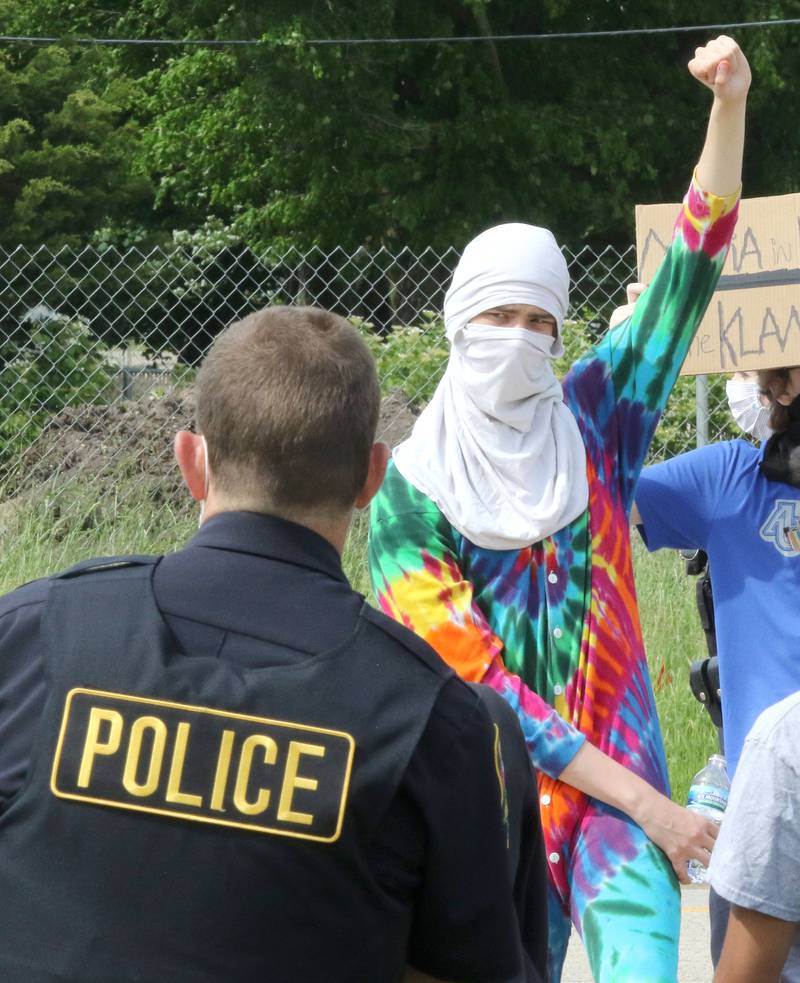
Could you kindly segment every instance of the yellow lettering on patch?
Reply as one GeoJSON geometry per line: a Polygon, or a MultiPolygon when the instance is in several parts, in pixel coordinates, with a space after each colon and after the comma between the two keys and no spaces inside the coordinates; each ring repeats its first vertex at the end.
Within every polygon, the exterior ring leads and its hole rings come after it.
{"type": "Polygon", "coordinates": [[[177,727],[177,733],[171,762],[166,794],[166,800],[170,802],[201,807],[203,803],[201,796],[181,791],[180,787],[183,773],[187,744],[190,732],[190,724],[182,720],[177,727]]]}
{"type": "Polygon", "coordinates": [[[292,806],[293,791],[297,788],[313,790],[318,789],[318,780],[299,776],[298,771],[300,756],[303,754],[321,757],[325,756],[325,747],[293,741],[289,745],[286,768],[282,785],[278,813],[278,818],[284,821],[307,825],[311,825],[315,817],[311,814],[293,811],[292,806]]]}
{"type": "Polygon", "coordinates": [[[77,688],[67,693],[51,776],[51,790],[57,797],[184,820],[209,823],[276,835],[298,837],[323,843],[339,839],[345,815],[355,748],[354,738],[345,731],[120,693],[77,688]]]}
{"type": "Polygon", "coordinates": [[[232,730],[224,730],[222,734],[210,804],[210,808],[216,811],[225,811],[224,800],[225,789],[229,774],[233,743],[235,735],[232,730]]]}
{"type": "Polygon", "coordinates": [[[117,711],[93,707],[90,714],[77,783],[81,787],[85,788],[89,785],[95,755],[100,754],[107,755],[114,754],[119,748],[122,730],[123,718],[117,711]],[[107,740],[102,743],[99,738],[100,726],[105,721],[110,725],[107,740]]]}
{"type": "Polygon", "coordinates": [[[165,723],[157,717],[148,715],[137,718],[132,726],[122,779],[123,786],[133,796],[144,797],[152,795],[158,786],[160,777],[167,737],[167,729],[165,723]],[[149,760],[146,765],[146,779],[141,783],[136,779],[139,773],[144,736],[148,731],[152,734],[149,760]]]}
{"type": "Polygon", "coordinates": [[[246,815],[254,815],[264,812],[269,804],[270,792],[266,789],[260,789],[255,800],[248,800],[247,793],[253,756],[257,747],[262,747],[264,751],[263,760],[266,765],[274,765],[277,758],[277,746],[274,740],[263,735],[256,734],[249,737],[244,742],[241,753],[234,794],[234,804],[239,811],[246,815]]]}

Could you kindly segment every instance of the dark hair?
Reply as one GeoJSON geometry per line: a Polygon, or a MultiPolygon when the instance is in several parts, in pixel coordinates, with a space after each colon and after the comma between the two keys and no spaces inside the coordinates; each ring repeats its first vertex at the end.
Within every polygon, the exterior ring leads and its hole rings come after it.
{"type": "Polygon", "coordinates": [[[790,420],[787,407],[777,401],[778,397],[785,393],[790,381],[790,374],[794,366],[762,370],[758,370],[758,382],[761,393],[768,398],[770,405],[769,425],[773,432],[781,433],[787,430],[790,420]]]}
{"type": "Polygon", "coordinates": [[[347,319],[313,307],[270,307],[254,313],[224,330],[216,339],[197,376],[196,428],[207,438],[210,470],[221,492],[254,497],[268,508],[290,513],[315,508],[342,510],[352,507],[366,480],[379,412],[380,397],[375,363],[364,341],[347,319]]]}

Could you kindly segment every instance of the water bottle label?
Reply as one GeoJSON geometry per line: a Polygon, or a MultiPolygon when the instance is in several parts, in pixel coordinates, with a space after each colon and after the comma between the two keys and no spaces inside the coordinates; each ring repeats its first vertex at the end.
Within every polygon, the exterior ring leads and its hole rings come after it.
{"type": "Polygon", "coordinates": [[[688,807],[700,807],[714,809],[720,812],[724,812],[726,808],[728,799],[728,789],[722,788],[718,786],[703,784],[691,785],[688,796],[688,807]]]}

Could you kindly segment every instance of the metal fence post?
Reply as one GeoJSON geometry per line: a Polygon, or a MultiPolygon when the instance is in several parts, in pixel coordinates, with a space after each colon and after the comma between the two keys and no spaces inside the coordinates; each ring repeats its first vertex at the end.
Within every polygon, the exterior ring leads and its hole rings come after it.
{"type": "Polygon", "coordinates": [[[705,375],[697,375],[695,378],[696,390],[696,446],[699,447],[705,446],[709,441],[709,413],[708,396],[709,392],[708,377],[705,375]]]}
{"type": "Polygon", "coordinates": [[[124,401],[132,399],[133,383],[133,373],[128,365],[124,365],[121,370],[121,393],[120,398],[124,401]]]}
{"type": "Polygon", "coordinates": [[[298,271],[298,287],[296,295],[295,303],[300,306],[308,306],[310,302],[309,297],[308,285],[309,273],[309,266],[304,260],[299,264],[298,271]]]}

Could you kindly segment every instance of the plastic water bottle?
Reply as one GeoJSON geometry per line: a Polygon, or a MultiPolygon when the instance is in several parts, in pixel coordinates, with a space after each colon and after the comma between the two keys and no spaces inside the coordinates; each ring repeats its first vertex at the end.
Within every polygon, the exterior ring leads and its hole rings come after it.
{"type": "MultiPolygon", "coordinates": [[[[721,755],[715,754],[710,756],[708,764],[693,777],[689,791],[687,807],[691,810],[720,825],[727,805],[730,786],[726,768],[726,759],[721,755]]],[[[708,873],[707,868],[698,861],[690,860],[688,864],[688,876],[693,883],[707,883],[708,873]]]]}

